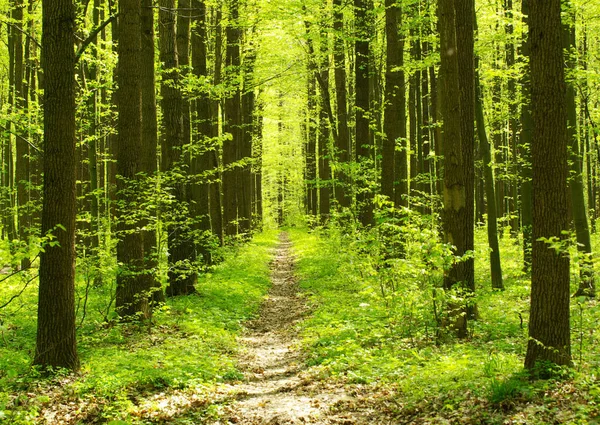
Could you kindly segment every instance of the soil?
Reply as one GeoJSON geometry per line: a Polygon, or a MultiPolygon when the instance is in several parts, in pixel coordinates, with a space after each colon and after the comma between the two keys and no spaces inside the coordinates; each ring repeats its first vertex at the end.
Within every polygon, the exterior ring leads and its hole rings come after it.
{"type": "Polygon", "coordinates": [[[305,298],[299,290],[298,281],[294,273],[294,257],[292,253],[292,245],[286,233],[282,232],[279,237],[279,242],[272,263],[272,287],[268,296],[262,306],[258,319],[248,325],[248,330],[242,341],[245,349],[240,360],[240,369],[244,372],[245,380],[241,383],[228,386],[227,391],[232,402],[227,406],[225,415],[216,424],[234,423],[239,424],[329,424],[338,423],[351,424],[360,423],[356,417],[350,417],[335,411],[336,406],[351,403],[352,397],[347,394],[343,386],[337,387],[314,382],[305,368],[303,355],[299,348],[300,344],[297,325],[308,312],[305,298]]]}

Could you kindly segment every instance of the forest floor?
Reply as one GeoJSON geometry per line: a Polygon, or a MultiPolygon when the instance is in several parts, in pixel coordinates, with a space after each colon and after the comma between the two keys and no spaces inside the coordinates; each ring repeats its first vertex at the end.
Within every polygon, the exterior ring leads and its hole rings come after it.
{"type": "MultiPolygon", "coordinates": [[[[74,374],[63,370],[46,377],[30,365],[35,340],[36,288],[25,286],[29,276],[15,277],[0,294],[0,305],[16,293],[23,294],[0,313],[0,424],[20,425],[97,424],[119,425],[340,424],[424,424],[569,424],[578,425],[600,423],[600,338],[596,337],[600,313],[600,301],[576,299],[572,302],[574,368],[551,371],[548,379],[532,380],[523,371],[522,362],[527,340],[529,281],[520,267],[520,247],[507,236],[502,240],[506,291],[492,291],[487,280],[487,247],[483,230],[478,235],[476,250],[479,320],[470,324],[470,337],[463,341],[442,334],[436,324],[436,288],[442,277],[441,267],[435,265],[435,239],[424,231],[403,260],[380,269],[376,242],[350,233],[290,228],[283,232],[273,229],[255,235],[251,241],[222,250],[223,261],[200,275],[195,295],[172,298],[155,311],[152,322],[120,322],[111,311],[114,279],[89,290],[89,303],[78,310],[78,347],[83,368],[74,374]]],[[[92,280],[81,266],[77,285],[80,302],[92,280]]]]}
{"type": "Polygon", "coordinates": [[[271,266],[272,287],[260,310],[259,317],[247,324],[248,330],[240,341],[243,347],[239,367],[244,374],[244,381],[221,387],[219,391],[226,399],[233,400],[216,424],[228,423],[245,424],[329,424],[334,423],[355,424],[361,419],[354,413],[345,413],[334,408],[352,399],[341,384],[326,384],[312,379],[305,365],[305,356],[302,352],[297,326],[309,311],[305,298],[299,290],[298,279],[294,272],[295,258],[291,250],[292,244],[287,233],[282,231],[271,266]]]}

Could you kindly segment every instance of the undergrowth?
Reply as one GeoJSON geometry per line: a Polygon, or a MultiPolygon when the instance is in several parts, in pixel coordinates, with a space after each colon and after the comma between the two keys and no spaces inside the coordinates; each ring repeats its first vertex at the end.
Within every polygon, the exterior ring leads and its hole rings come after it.
{"type": "MultiPolygon", "coordinates": [[[[143,421],[140,417],[156,414],[169,408],[157,402],[142,407],[139,400],[161,392],[194,389],[195,394],[206,393],[212,384],[241,378],[234,359],[239,347],[236,338],[246,321],[253,317],[269,287],[269,271],[270,249],[276,244],[276,232],[270,231],[257,236],[247,245],[231,248],[225,254],[225,261],[199,277],[196,295],[167,299],[166,304],[155,310],[151,323],[119,323],[107,306],[115,289],[108,284],[90,288],[80,273],[77,285],[78,296],[88,293],[85,319],[82,307],[78,311],[78,345],[82,367],[77,374],[58,373],[49,378],[43,377],[30,365],[35,341],[36,285],[26,289],[20,297],[0,312],[0,422],[12,424],[61,423],[61,405],[76,404],[79,416],[70,418],[71,422],[157,423],[143,421]]],[[[0,297],[0,305],[21,287],[21,280],[13,279],[6,282],[0,297]]]]}
{"type": "MultiPolygon", "coordinates": [[[[596,324],[600,319],[598,302],[574,299],[572,303],[572,328],[574,369],[553,371],[545,380],[533,380],[522,370],[526,346],[530,282],[522,270],[522,252],[519,244],[507,234],[501,239],[505,291],[491,290],[485,228],[477,228],[474,254],[476,269],[476,296],[468,301],[477,305],[478,320],[469,322],[469,338],[459,341],[442,328],[445,300],[441,286],[448,253],[436,234],[424,221],[404,226],[409,241],[401,258],[390,260],[383,251],[386,247],[380,236],[381,228],[367,232],[334,226],[310,231],[291,229],[290,233],[299,262],[297,271],[312,308],[312,314],[302,325],[303,344],[315,378],[340,381],[353,386],[367,385],[386,389],[370,396],[377,409],[398,418],[399,423],[521,423],[532,424],[559,423],[584,424],[600,415],[599,349],[595,336],[596,324]]],[[[575,293],[577,271],[573,269],[575,293]]]]}

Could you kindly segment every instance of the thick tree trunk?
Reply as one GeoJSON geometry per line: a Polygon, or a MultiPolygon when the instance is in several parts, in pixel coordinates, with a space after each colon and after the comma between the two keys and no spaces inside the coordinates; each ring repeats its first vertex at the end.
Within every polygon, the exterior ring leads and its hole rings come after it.
{"type": "Polygon", "coordinates": [[[40,255],[38,319],[34,364],[46,367],[60,367],[77,370],[79,363],[76,346],[75,292],[74,288],[75,272],[76,163],[75,144],[75,80],[74,75],[75,61],[74,46],[75,14],[73,4],[70,0],[43,0],[43,54],[42,61],[45,76],[44,105],[44,199],[42,215],[42,235],[53,233],[58,244],[46,247],[40,255]]]}
{"type": "MultiPolygon", "coordinates": [[[[442,214],[444,237],[445,242],[455,247],[454,254],[462,257],[466,251],[466,233],[467,199],[464,167],[466,167],[463,154],[461,130],[461,95],[459,85],[459,63],[457,50],[454,0],[440,0],[438,6],[438,22],[440,37],[441,60],[440,77],[441,114],[443,119],[443,129],[442,152],[444,159],[444,179],[443,194],[444,206],[442,214]]],[[[466,287],[460,287],[466,282],[467,278],[464,262],[457,262],[447,273],[444,279],[444,289],[449,290],[456,290],[460,296],[464,296],[466,287]]],[[[449,303],[449,313],[452,327],[456,332],[458,336],[463,338],[467,336],[467,324],[466,309],[463,302],[449,303]]]]}
{"type": "Polygon", "coordinates": [[[525,361],[525,368],[533,369],[538,362],[545,361],[561,365],[571,365],[570,332],[570,321],[569,256],[565,246],[561,249],[555,249],[557,243],[565,240],[564,230],[568,230],[567,153],[568,136],[567,125],[566,89],[564,71],[564,60],[562,48],[561,0],[531,0],[529,17],[531,50],[530,59],[534,134],[532,146],[533,181],[533,236],[531,306],[529,325],[529,339],[525,361]]]}

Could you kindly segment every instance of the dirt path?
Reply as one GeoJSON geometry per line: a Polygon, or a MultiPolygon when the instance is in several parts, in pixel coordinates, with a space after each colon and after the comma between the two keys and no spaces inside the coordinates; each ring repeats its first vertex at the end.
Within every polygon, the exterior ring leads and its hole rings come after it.
{"type": "Polygon", "coordinates": [[[242,340],[246,348],[241,360],[241,367],[247,379],[242,383],[229,387],[230,397],[234,400],[226,409],[226,415],[217,423],[258,424],[300,424],[357,423],[341,415],[332,413],[332,407],[344,400],[349,400],[343,388],[317,388],[309,377],[305,376],[304,363],[299,347],[299,341],[295,326],[303,317],[307,310],[304,298],[298,292],[298,282],[293,272],[294,266],[294,258],[291,252],[291,244],[286,233],[281,233],[272,264],[272,288],[261,309],[259,318],[250,324],[248,332],[242,340]]]}

